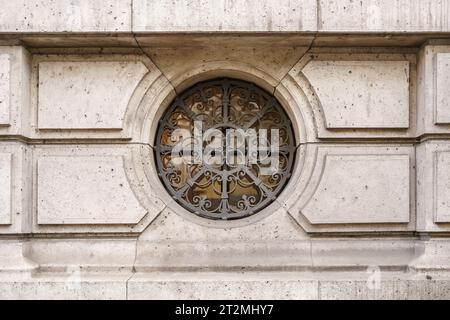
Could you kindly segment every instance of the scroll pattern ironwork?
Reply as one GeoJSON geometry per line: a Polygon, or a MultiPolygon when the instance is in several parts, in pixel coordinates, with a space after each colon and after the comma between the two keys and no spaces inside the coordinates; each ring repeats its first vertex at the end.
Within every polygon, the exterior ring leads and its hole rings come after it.
{"type": "MultiPolygon", "coordinates": [[[[160,121],[154,148],[156,161],[160,178],[172,197],[186,209],[204,218],[231,220],[251,216],[264,208],[275,200],[287,182],[291,174],[295,152],[295,141],[291,122],[283,109],[273,96],[252,83],[239,80],[225,78],[199,83],[177,96],[165,113],[160,121]],[[243,148],[230,150],[230,143],[235,137],[228,134],[230,130],[256,133],[256,140],[244,135],[243,148]],[[272,163],[267,160],[268,156],[275,157],[278,162],[275,170],[267,172],[268,167],[272,168],[272,163]],[[208,130],[224,133],[220,139],[208,137],[208,130]],[[198,153],[206,150],[212,150],[207,161],[198,153]],[[190,152],[181,152],[177,149],[180,145],[189,147],[190,152]],[[194,133],[200,122],[201,140],[194,133]],[[260,142],[259,148],[252,148],[250,144],[260,142]],[[269,148],[275,141],[277,145],[277,150],[269,148]],[[250,150],[255,150],[255,154],[249,155],[250,150]],[[250,155],[257,161],[249,161],[250,155]],[[196,143],[200,148],[191,147],[196,143]],[[204,160],[192,161],[199,158],[204,160]]],[[[237,146],[239,142],[233,141],[232,145],[237,146]]]]}

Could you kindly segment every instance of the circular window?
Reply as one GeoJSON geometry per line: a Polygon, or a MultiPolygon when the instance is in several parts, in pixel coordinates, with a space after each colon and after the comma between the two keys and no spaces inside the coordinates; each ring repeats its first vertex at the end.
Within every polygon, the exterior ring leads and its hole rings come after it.
{"type": "Polygon", "coordinates": [[[159,124],[155,145],[155,154],[159,177],[173,198],[182,206],[193,213],[204,218],[230,220],[251,216],[264,208],[275,200],[289,179],[295,154],[295,142],[291,123],[284,110],[273,96],[252,83],[233,79],[218,79],[197,84],[178,95],[164,114],[159,124]]]}

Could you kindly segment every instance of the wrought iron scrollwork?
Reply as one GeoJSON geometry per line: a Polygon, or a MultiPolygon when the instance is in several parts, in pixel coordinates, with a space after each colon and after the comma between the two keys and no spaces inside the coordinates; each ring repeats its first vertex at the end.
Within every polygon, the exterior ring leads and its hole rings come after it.
{"type": "Polygon", "coordinates": [[[274,201],[286,184],[291,174],[295,152],[295,141],[291,122],[283,109],[273,96],[252,83],[234,79],[225,78],[199,83],[177,96],[165,113],[160,121],[155,144],[155,156],[160,178],[170,194],[177,202],[188,210],[204,218],[231,220],[250,216],[261,210],[274,201]],[[234,141],[235,137],[227,135],[229,130],[240,130],[239,132],[252,132],[256,134],[256,139],[248,139],[241,143],[241,148],[229,149],[230,140],[235,147],[239,143],[234,141]],[[223,134],[220,139],[203,136],[209,129],[223,134]],[[195,136],[196,123],[201,123],[202,140],[195,136]],[[276,158],[278,162],[275,171],[272,163],[267,161],[267,157],[276,158]],[[203,154],[212,145],[216,146],[207,157],[203,154]],[[272,147],[276,141],[277,147],[276,152],[272,147]],[[259,143],[258,147],[250,145],[259,143]],[[192,147],[197,143],[198,148],[192,147]]]}

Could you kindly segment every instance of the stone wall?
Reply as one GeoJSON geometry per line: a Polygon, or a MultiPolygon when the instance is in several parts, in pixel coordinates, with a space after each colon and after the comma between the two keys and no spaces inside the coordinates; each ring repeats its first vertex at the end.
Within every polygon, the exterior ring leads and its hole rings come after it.
{"type": "Polygon", "coordinates": [[[0,0],[0,298],[301,298],[324,299],[353,298],[450,298],[450,35],[450,1],[417,0],[309,1],[246,1],[84,0],[70,1],[34,0],[12,1],[0,0]],[[261,212],[246,219],[228,221],[204,220],[174,202],[159,180],[153,153],[158,120],[176,95],[197,82],[218,77],[229,77],[251,81],[274,95],[291,118],[298,148],[293,172],[283,193],[261,212]]]}

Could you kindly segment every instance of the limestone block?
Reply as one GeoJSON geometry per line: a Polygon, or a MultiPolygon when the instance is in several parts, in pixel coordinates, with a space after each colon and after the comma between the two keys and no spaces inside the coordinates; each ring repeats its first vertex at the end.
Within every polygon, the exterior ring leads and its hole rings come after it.
{"type": "Polygon", "coordinates": [[[431,42],[431,44],[422,48],[419,56],[418,79],[418,97],[417,101],[418,135],[438,133],[450,133],[450,101],[448,97],[449,91],[448,87],[448,82],[450,78],[450,46],[434,42],[431,42]]]}
{"type": "Polygon", "coordinates": [[[33,153],[33,210],[33,233],[88,233],[92,234],[113,233],[124,233],[131,234],[142,231],[160,214],[165,205],[160,199],[156,191],[151,188],[143,192],[140,187],[142,178],[136,174],[133,151],[140,149],[140,145],[128,144],[96,144],[94,145],[44,145],[36,146],[33,153]]]}
{"type": "Polygon", "coordinates": [[[178,90],[182,90],[198,81],[213,77],[221,77],[228,76],[235,77],[255,82],[269,91],[274,91],[272,90],[306,51],[308,47],[293,47],[285,46],[281,47],[277,46],[269,47],[241,47],[238,49],[231,47],[200,47],[196,48],[185,46],[187,47],[167,48],[149,48],[147,51],[152,60],[168,78],[178,90]]]}
{"type": "Polygon", "coordinates": [[[368,268],[372,266],[385,267],[399,267],[408,265],[415,259],[415,242],[410,240],[402,239],[386,239],[377,239],[377,242],[372,239],[361,239],[354,241],[348,239],[336,238],[332,239],[311,239],[311,254],[314,266],[327,267],[342,267],[359,266],[368,268]]]}
{"type": "Polygon", "coordinates": [[[5,153],[0,153],[0,224],[6,225],[11,223],[11,218],[12,214],[11,209],[12,177],[11,173],[12,169],[12,155],[5,153]]]}
{"type": "Polygon", "coordinates": [[[320,281],[321,299],[326,300],[346,300],[350,299],[363,300],[404,300],[408,298],[408,282],[399,280],[388,280],[376,279],[372,283],[368,273],[367,279],[358,281],[339,280],[335,281],[331,280],[327,281],[320,281]]]}
{"type": "Polygon", "coordinates": [[[18,135],[27,133],[28,123],[30,93],[31,59],[27,50],[20,46],[0,46],[0,135],[18,135]]]}
{"type": "Polygon", "coordinates": [[[319,98],[324,113],[326,128],[331,129],[358,128],[409,128],[409,61],[317,61],[313,60],[306,65],[302,71],[310,82],[319,98]]]}
{"type": "Polygon", "coordinates": [[[38,122],[39,129],[112,129],[121,130],[129,101],[136,87],[148,70],[142,62],[136,61],[51,61],[39,63],[38,122]]]}
{"type": "Polygon", "coordinates": [[[436,206],[435,221],[436,223],[445,222],[450,222],[450,152],[437,152],[435,156],[435,171],[436,183],[435,188],[436,206]]]}
{"type": "Polygon", "coordinates": [[[8,239],[0,241],[0,271],[1,269],[0,275],[6,271],[13,272],[17,272],[30,271],[36,268],[38,265],[26,257],[25,258],[24,252],[26,251],[25,247],[27,242],[26,240],[14,240],[8,239]]]}
{"type": "Polygon", "coordinates": [[[438,53],[436,56],[436,100],[436,124],[450,124],[450,53],[438,53]]]}
{"type": "Polygon", "coordinates": [[[320,145],[317,151],[317,160],[310,179],[304,190],[298,194],[297,200],[289,206],[288,210],[299,223],[310,232],[366,231],[395,230],[409,229],[413,227],[414,221],[414,207],[411,200],[414,196],[414,172],[413,168],[414,158],[413,148],[409,146],[342,146],[320,145]]]}
{"type": "MultiPolygon", "coordinates": [[[[280,265],[289,266],[311,266],[310,247],[307,235],[283,209],[270,209],[269,216],[263,219],[256,220],[250,224],[232,227],[232,222],[224,223],[220,226],[213,221],[203,219],[199,222],[194,214],[185,210],[178,205],[179,210],[173,203],[167,206],[174,208],[164,210],[139,237],[136,255],[135,270],[144,271],[160,268],[176,267],[181,268],[192,267],[196,268],[203,267],[217,268],[226,267],[234,268],[243,266],[256,267],[272,267],[280,265]],[[198,258],[192,259],[192,255],[198,258]]],[[[240,221],[241,225],[247,222],[240,221]]],[[[264,215],[264,211],[259,213],[264,215]]]]}
{"type": "Polygon", "coordinates": [[[68,268],[68,272],[61,275],[47,275],[36,277],[32,277],[25,275],[16,276],[12,279],[10,275],[0,275],[0,295],[1,299],[10,300],[83,300],[114,300],[112,299],[122,300],[126,299],[126,280],[131,276],[128,274],[108,274],[99,276],[91,275],[84,275],[79,268],[68,268]]]}
{"type": "Polygon", "coordinates": [[[131,30],[131,0],[34,0],[17,0],[13,1],[1,0],[0,5],[2,9],[0,13],[0,19],[2,23],[0,26],[0,32],[123,32],[131,30]]]}
{"type": "Polygon", "coordinates": [[[423,0],[366,0],[362,1],[344,0],[320,0],[319,4],[320,8],[320,15],[317,28],[321,31],[346,32],[354,31],[365,32],[384,32],[399,31],[403,32],[440,31],[445,32],[450,31],[450,8],[447,1],[423,0]]]}
{"type": "Polygon", "coordinates": [[[25,233],[30,231],[31,226],[29,222],[31,215],[31,156],[29,148],[19,143],[7,142],[2,142],[0,145],[0,234],[19,233],[25,233]]]}
{"type": "Polygon", "coordinates": [[[450,241],[446,238],[437,238],[431,238],[427,241],[418,241],[415,243],[416,249],[415,248],[416,255],[415,259],[409,265],[411,269],[417,272],[430,272],[434,270],[446,270],[450,269],[450,241]]]}
{"type": "Polygon", "coordinates": [[[7,54],[0,54],[0,126],[5,125],[9,125],[10,117],[10,73],[11,69],[10,62],[10,56],[7,54]]]}
{"type": "Polygon", "coordinates": [[[450,299],[450,282],[448,279],[444,280],[438,279],[440,280],[424,280],[408,281],[408,299],[415,300],[446,300],[450,299]]]}
{"type": "Polygon", "coordinates": [[[150,274],[136,274],[128,283],[128,296],[130,300],[151,299],[186,299],[190,300],[213,299],[242,299],[246,300],[261,299],[318,299],[318,282],[312,279],[299,278],[298,273],[254,272],[230,273],[192,272],[174,273],[168,272],[164,273],[163,272],[150,274]]]}
{"type": "Polygon", "coordinates": [[[287,31],[316,31],[316,27],[317,10],[315,0],[298,1],[278,1],[272,0],[254,1],[238,0],[234,1],[218,0],[197,1],[191,0],[185,0],[176,2],[164,0],[134,0],[133,5],[133,31],[138,32],[202,32],[219,31],[223,32],[238,31],[254,32],[287,31]]]}
{"type": "Polygon", "coordinates": [[[410,207],[410,162],[409,155],[355,155],[335,154],[329,153],[326,158],[321,181],[313,197],[302,211],[313,224],[375,223],[409,223],[410,207]]]}
{"type": "Polygon", "coordinates": [[[122,270],[126,270],[130,271],[135,259],[136,243],[136,239],[122,239],[42,239],[30,242],[26,244],[26,258],[37,264],[48,272],[57,272],[66,267],[74,267],[78,266],[94,272],[105,272],[122,270]]]}
{"type": "Polygon", "coordinates": [[[450,223],[450,145],[448,141],[435,141],[431,142],[426,142],[417,147],[417,190],[418,198],[417,202],[418,228],[419,231],[443,231],[448,230],[448,223],[450,223]]]}
{"type": "Polygon", "coordinates": [[[48,156],[39,158],[38,165],[38,183],[37,187],[38,193],[37,210],[39,224],[65,224],[69,225],[86,224],[137,224],[147,212],[142,207],[130,188],[124,169],[124,157],[116,156],[48,156]]]}

